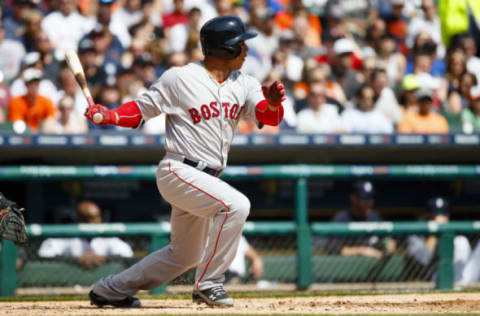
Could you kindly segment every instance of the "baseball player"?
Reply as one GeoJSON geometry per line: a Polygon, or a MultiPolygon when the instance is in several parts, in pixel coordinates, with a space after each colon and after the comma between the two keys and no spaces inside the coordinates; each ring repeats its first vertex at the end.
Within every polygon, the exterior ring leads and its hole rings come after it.
{"type": "Polygon", "coordinates": [[[196,266],[195,283],[192,297],[194,302],[217,306],[233,306],[233,301],[223,289],[224,273],[230,265],[236,253],[243,227],[250,210],[250,203],[247,197],[218,177],[226,166],[229,150],[239,118],[246,115],[260,124],[277,125],[282,121],[284,111],[281,102],[285,100],[284,86],[279,81],[263,88],[253,77],[244,74],[239,70],[244,62],[248,49],[245,41],[258,35],[247,31],[241,20],[234,16],[221,16],[208,21],[201,29],[201,44],[205,58],[203,62],[195,63],[169,69],[143,94],[133,101],[125,103],[115,110],[110,110],[98,104],[86,108],[85,117],[99,125],[111,124],[125,127],[138,128],[143,122],[162,113],[166,113],[166,154],[159,164],[156,174],[157,187],[163,198],[171,204],[171,240],[169,245],[149,255],[123,272],[103,278],[96,283],[89,294],[91,303],[98,306],[111,305],[119,307],[140,307],[140,301],[132,296],[140,290],[150,290],[170,281],[190,269],[196,266]],[[99,122],[97,112],[104,119],[99,122]]]}

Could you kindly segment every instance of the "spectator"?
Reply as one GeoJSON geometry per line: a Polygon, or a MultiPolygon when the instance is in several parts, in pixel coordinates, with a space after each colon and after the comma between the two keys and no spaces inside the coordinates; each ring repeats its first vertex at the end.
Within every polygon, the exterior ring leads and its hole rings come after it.
{"type": "Polygon", "coordinates": [[[84,111],[85,111],[86,101],[82,91],[68,65],[64,62],[62,63],[59,75],[59,91],[57,99],[61,100],[60,99],[66,96],[72,97],[74,101],[74,111],[79,115],[83,115],[84,111]]]}
{"type": "Polygon", "coordinates": [[[393,123],[398,123],[401,119],[403,114],[393,91],[388,85],[388,79],[386,70],[382,69],[376,69],[372,75],[371,81],[371,85],[374,90],[375,94],[375,110],[379,111],[388,119],[393,123]]]}
{"type": "Polygon", "coordinates": [[[126,0],[121,8],[112,14],[112,20],[116,23],[121,23],[125,25],[128,29],[135,24],[140,23],[143,19],[142,4],[143,0],[126,0]]]}
{"type": "Polygon", "coordinates": [[[474,95],[471,100],[469,107],[462,110],[461,115],[462,127],[462,131],[465,133],[480,132],[480,95],[474,95]]]}
{"type": "Polygon", "coordinates": [[[58,0],[59,2],[58,9],[48,14],[43,20],[41,24],[42,29],[46,32],[49,38],[55,45],[55,53],[57,58],[63,60],[66,51],[70,49],[77,50],[80,39],[92,29],[94,25],[94,20],[86,18],[76,11],[76,6],[77,0],[58,0]]]}
{"type": "Polygon", "coordinates": [[[94,42],[88,37],[81,40],[78,48],[79,58],[83,66],[86,78],[87,83],[91,91],[94,98],[99,94],[103,86],[107,80],[107,74],[103,68],[99,67],[96,50],[95,49],[94,42]]]}
{"type": "Polygon", "coordinates": [[[462,110],[468,108],[472,98],[471,94],[474,88],[477,84],[476,76],[470,73],[466,72],[460,77],[460,85],[459,89],[451,92],[449,96],[448,101],[444,103],[441,113],[446,118],[450,128],[450,132],[462,132],[462,121],[461,116],[462,110]]]}
{"type": "MultiPolygon", "coordinates": [[[[468,239],[462,235],[457,235],[454,239],[454,252],[453,256],[454,282],[462,285],[466,285],[478,281],[479,275],[478,265],[480,262],[480,247],[478,244],[473,253],[468,239]]],[[[437,250],[438,238],[436,235],[422,236],[414,235],[408,237],[407,241],[409,254],[420,264],[428,270],[430,270],[435,262],[435,258],[437,250]]],[[[427,200],[427,210],[420,220],[425,221],[430,221],[439,224],[444,224],[449,222],[450,216],[448,201],[442,197],[435,197],[427,200]]],[[[434,271],[429,271],[432,278],[437,278],[434,271]]]]}
{"type": "Polygon", "coordinates": [[[242,235],[240,239],[236,254],[230,266],[225,274],[226,281],[224,282],[227,284],[231,284],[248,281],[250,274],[257,282],[263,276],[264,272],[264,265],[263,258],[258,253],[252,245],[248,243],[247,239],[242,235]],[[250,261],[250,267],[249,271],[247,271],[247,261],[250,261]]]}
{"type": "MultiPolygon", "coordinates": [[[[28,69],[33,68],[39,70],[44,74],[44,66],[39,52],[31,52],[26,54],[23,60],[23,65],[22,73],[28,69]]],[[[54,103],[56,102],[55,96],[57,95],[58,91],[56,87],[53,82],[46,78],[42,76],[39,85],[39,94],[44,97],[51,98],[54,103]]],[[[20,96],[26,94],[27,88],[22,76],[20,76],[12,82],[10,88],[11,93],[13,97],[20,96]]]]}
{"type": "Polygon", "coordinates": [[[418,102],[416,92],[420,87],[417,77],[413,74],[408,74],[402,78],[401,93],[399,100],[400,105],[401,105],[404,112],[403,116],[409,111],[418,112],[418,102]]]}
{"type": "Polygon", "coordinates": [[[22,41],[27,51],[27,52],[35,51],[34,43],[36,35],[41,31],[41,22],[44,17],[40,10],[27,10],[24,18],[25,20],[25,28],[22,37],[22,41]]]}
{"type": "Polygon", "coordinates": [[[97,16],[97,22],[105,28],[109,30],[113,35],[117,37],[123,47],[123,49],[127,49],[130,45],[131,41],[131,37],[128,31],[128,28],[125,23],[118,19],[112,19],[112,7],[116,0],[99,0],[98,8],[96,18],[97,16]]]}
{"type": "Polygon", "coordinates": [[[393,123],[385,117],[383,113],[374,108],[374,104],[375,94],[373,88],[365,84],[364,86],[360,87],[357,93],[355,107],[346,109],[342,114],[341,119],[343,127],[348,133],[385,133],[389,134],[393,132],[393,123]]]}
{"type": "Polygon", "coordinates": [[[408,31],[406,41],[406,43],[409,48],[413,48],[414,40],[417,35],[422,31],[425,31],[431,35],[431,37],[437,46],[437,51],[436,53],[438,58],[443,59],[445,56],[445,47],[443,44],[441,36],[441,26],[440,19],[437,14],[437,10],[435,0],[422,0],[421,8],[423,15],[417,16],[411,20],[408,27],[408,31]]]}
{"type": "MultiPolygon", "coordinates": [[[[373,222],[384,221],[379,213],[373,209],[374,205],[374,197],[375,191],[371,181],[358,181],[353,184],[353,189],[350,195],[350,207],[337,213],[332,220],[332,222],[373,222]]],[[[342,238],[335,238],[333,243],[330,243],[329,247],[341,249],[341,255],[349,257],[352,256],[362,256],[380,259],[384,256],[384,253],[393,253],[396,247],[394,240],[387,238],[384,243],[378,236],[366,236],[363,238],[356,238],[346,246],[342,238]]]]}
{"type": "Polygon", "coordinates": [[[318,77],[311,81],[309,85],[308,103],[308,107],[300,111],[297,116],[297,131],[304,133],[338,133],[343,131],[343,126],[342,128],[339,112],[337,106],[327,102],[326,91],[326,76],[318,77]]]}
{"type": "Polygon", "coordinates": [[[418,112],[411,112],[413,111],[406,112],[400,123],[398,124],[397,131],[400,133],[449,133],[449,127],[446,119],[439,114],[433,111],[433,90],[423,87],[417,90],[416,95],[418,100],[419,108],[418,112]]]}
{"type": "Polygon", "coordinates": [[[22,134],[27,126],[32,132],[37,132],[41,124],[47,120],[54,119],[55,109],[51,100],[51,99],[39,95],[39,83],[43,75],[40,70],[33,68],[29,68],[23,72],[23,79],[25,82],[27,91],[25,95],[13,98],[10,102],[8,109],[8,119],[13,123],[14,131],[22,134]]]}
{"type": "Polygon", "coordinates": [[[479,81],[480,79],[480,57],[477,56],[478,48],[477,50],[477,45],[475,41],[472,37],[468,36],[461,40],[461,47],[465,54],[467,59],[466,67],[467,71],[473,74],[477,77],[477,81],[479,81]]]}
{"type": "Polygon", "coordinates": [[[59,84],[58,79],[58,74],[60,71],[60,64],[59,60],[55,58],[54,52],[53,45],[47,35],[44,31],[40,29],[36,34],[34,40],[34,50],[40,54],[40,59],[43,65],[44,77],[54,83],[58,88],[59,84]]]}
{"type": "MultiPolygon", "coordinates": [[[[119,89],[115,84],[107,83],[102,88],[97,98],[97,102],[110,109],[117,108],[121,104],[120,93],[119,89]]],[[[96,125],[88,121],[89,130],[112,130],[117,127],[111,125],[103,126],[96,125]]]]}
{"type": "Polygon", "coordinates": [[[11,97],[9,87],[3,83],[3,75],[0,71],[0,124],[5,123],[6,119],[6,114],[8,106],[10,102],[11,97]]]}
{"type": "Polygon", "coordinates": [[[88,126],[86,118],[82,115],[80,115],[74,111],[74,99],[70,96],[66,95],[59,101],[58,106],[58,120],[50,120],[44,123],[42,129],[42,133],[55,134],[77,134],[86,133],[88,130],[88,126]]]}
{"type": "Polygon", "coordinates": [[[6,38],[18,41],[22,41],[22,37],[25,26],[25,17],[28,11],[36,7],[35,0],[16,0],[12,2],[12,15],[5,18],[3,22],[5,26],[6,38]]]}
{"type": "Polygon", "coordinates": [[[405,15],[404,17],[404,12],[405,0],[390,0],[392,9],[390,15],[386,17],[387,26],[388,32],[396,38],[399,42],[404,43],[407,32],[407,23],[405,15]]]}
{"type": "Polygon", "coordinates": [[[3,77],[6,84],[8,84],[16,77],[20,70],[21,62],[24,57],[26,53],[24,48],[22,44],[17,40],[10,39],[6,38],[6,29],[4,25],[0,19],[0,72],[3,73],[3,77]]]}
{"type": "Polygon", "coordinates": [[[335,41],[333,49],[335,56],[331,67],[332,73],[332,79],[336,81],[340,84],[343,89],[348,100],[352,99],[355,93],[352,89],[351,83],[355,81],[356,73],[352,69],[352,55],[354,51],[354,44],[350,39],[342,38],[335,41]]]}
{"type": "MultiPolygon", "coordinates": [[[[129,258],[133,256],[133,252],[131,248],[127,243],[116,237],[105,238],[103,237],[97,237],[90,240],[81,238],[48,238],[42,242],[38,251],[38,255],[43,258],[74,258],[78,264],[85,268],[94,268],[103,264],[111,257],[118,257],[129,258]]],[[[76,209],[76,217],[79,223],[97,224],[102,222],[101,211],[98,205],[94,202],[85,200],[77,204],[76,209]]]]}
{"type": "Polygon", "coordinates": [[[178,24],[184,24],[188,23],[188,18],[189,20],[188,14],[185,10],[184,5],[184,0],[173,0],[174,6],[173,11],[168,13],[164,14],[162,18],[163,20],[163,27],[166,29],[170,28],[178,24]]]}
{"type": "Polygon", "coordinates": [[[96,64],[103,69],[105,73],[109,76],[115,76],[117,70],[120,66],[121,58],[124,51],[121,43],[119,39],[109,31],[109,29],[100,24],[96,24],[93,30],[86,36],[92,40],[96,55],[96,64]]]}
{"type": "Polygon", "coordinates": [[[398,51],[394,38],[388,35],[384,35],[380,40],[377,51],[377,67],[387,70],[386,71],[388,79],[388,86],[393,87],[400,83],[404,75],[406,67],[406,60],[403,54],[398,51]]]}

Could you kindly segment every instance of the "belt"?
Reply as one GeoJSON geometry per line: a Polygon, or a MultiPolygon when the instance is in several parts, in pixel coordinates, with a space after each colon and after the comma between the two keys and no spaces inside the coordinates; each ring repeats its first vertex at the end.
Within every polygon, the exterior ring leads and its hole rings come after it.
{"type": "MultiPolygon", "coordinates": [[[[209,167],[208,166],[202,169],[198,169],[200,170],[215,177],[217,177],[221,174],[221,170],[217,170],[209,167]]],[[[198,166],[199,162],[196,162],[186,158],[184,158],[183,160],[183,164],[184,163],[191,166],[195,168],[198,166]]]]}

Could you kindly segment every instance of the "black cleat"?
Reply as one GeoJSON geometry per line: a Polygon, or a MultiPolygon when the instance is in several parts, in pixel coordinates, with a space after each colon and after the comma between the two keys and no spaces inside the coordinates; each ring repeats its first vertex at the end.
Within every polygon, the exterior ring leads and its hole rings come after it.
{"type": "Polygon", "coordinates": [[[192,297],[193,302],[198,304],[205,303],[210,306],[229,307],[233,306],[233,300],[225,291],[222,285],[218,286],[201,291],[197,291],[197,290],[193,292],[192,297]]]}
{"type": "Polygon", "coordinates": [[[91,290],[89,293],[89,297],[91,304],[91,305],[95,305],[100,308],[101,308],[106,305],[110,305],[115,307],[126,308],[137,308],[141,306],[140,300],[139,299],[134,297],[128,296],[124,299],[120,300],[108,300],[98,295],[91,290]]]}

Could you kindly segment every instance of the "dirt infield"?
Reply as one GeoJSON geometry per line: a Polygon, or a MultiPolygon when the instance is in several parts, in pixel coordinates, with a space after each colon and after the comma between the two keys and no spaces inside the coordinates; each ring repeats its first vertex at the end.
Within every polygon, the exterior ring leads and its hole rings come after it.
{"type": "Polygon", "coordinates": [[[190,300],[178,299],[142,299],[143,308],[137,309],[119,309],[107,308],[99,309],[89,305],[89,301],[60,301],[52,302],[48,301],[26,302],[0,302],[0,315],[44,316],[57,315],[125,315],[206,314],[326,314],[421,314],[472,313],[480,313],[480,293],[454,293],[420,294],[414,294],[337,296],[296,297],[278,298],[236,298],[235,307],[222,309],[207,307],[203,305],[195,305],[190,300]]]}

